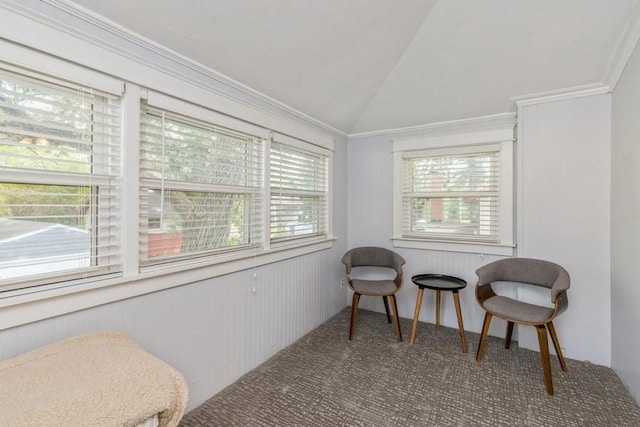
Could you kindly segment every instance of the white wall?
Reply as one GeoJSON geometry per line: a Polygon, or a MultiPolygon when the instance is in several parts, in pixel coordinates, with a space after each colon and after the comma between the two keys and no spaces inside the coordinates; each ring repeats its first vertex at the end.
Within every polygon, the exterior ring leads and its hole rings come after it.
{"type": "MultiPolygon", "coordinates": [[[[517,217],[518,255],[549,259],[565,266],[572,276],[569,310],[557,319],[557,330],[567,357],[605,365],[610,365],[610,281],[609,276],[610,96],[600,95],[523,107],[519,114],[520,139],[517,144],[520,161],[517,172],[520,207],[517,217]]],[[[349,143],[349,247],[373,244],[391,248],[392,222],[392,135],[354,138],[349,143]]],[[[400,317],[413,318],[416,290],[409,278],[414,274],[430,272],[458,275],[470,284],[461,294],[465,329],[480,332],[483,315],[474,298],[475,269],[497,258],[476,254],[396,249],[407,261],[405,287],[398,293],[400,317]]],[[[449,295],[444,296],[443,324],[458,327],[449,295]]],[[[421,319],[433,323],[433,297],[431,294],[421,309],[421,319]]],[[[361,307],[382,311],[383,305],[379,298],[362,298],[361,307]]],[[[497,320],[492,323],[491,334],[504,336],[504,322],[497,320]]],[[[523,344],[529,346],[523,329],[523,344]]]]}
{"type": "Polygon", "coordinates": [[[638,262],[640,258],[640,60],[640,46],[636,46],[635,50],[628,63],[613,93],[612,112],[612,286],[612,366],[635,399],[640,402],[640,314],[640,281],[638,277],[638,262]]]}
{"type": "MultiPolygon", "coordinates": [[[[610,95],[599,95],[521,107],[519,111],[519,157],[518,256],[547,259],[566,267],[571,277],[571,288],[569,292],[569,309],[554,322],[567,356],[609,366],[611,337],[610,272],[610,95]]],[[[530,348],[538,348],[537,338],[531,328],[520,328],[520,345],[530,348]]]]}

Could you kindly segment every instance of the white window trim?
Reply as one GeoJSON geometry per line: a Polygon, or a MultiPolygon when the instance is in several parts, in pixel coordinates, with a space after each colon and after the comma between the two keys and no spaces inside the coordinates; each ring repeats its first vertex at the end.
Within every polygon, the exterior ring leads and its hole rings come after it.
{"type": "MultiPolygon", "coordinates": [[[[272,145],[271,144],[275,142],[286,146],[320,155],[326,158],[327,162],[327,185],[326,194],[327,198],[325,209],[326,226],[324,235],[318,236],[307,236],[300,238],[293,238],[275,242],[271,240],[270,225],[271,218],[270,213],[270,208],[265,210],[265,224],[269,225],[265,230],[265,246],[268,248],[284,248],[301,245],[307,243],[312,243],[332,238],[333,234],[332,196],[333,192],[333,144],[330,148],[309,143],[280,133],[274,132],[270,141],[269,141],[266,153],[270,153],[272,145]]],[[[266,203],[270,205],[272,185],[268,185],[265,191],[266,203]]],[[[270,183],[270,170],[271,162],[269,161],[266,166],[265,177],[265,182],[270,183]]]]}
{"type": "Polygon", "coordinates": [[[333,246],[333,238],[324,241],[297,247],[283,248],[228,262],[215,264],[189,265],[184,264],[177,268],[152,271],[144,274],[137,274],[133,277],[123,277],[105,280],[99,280],[78,284],[70,282],[41,287],[17,291],[4,292],[0,298],[0,330],[6,329],[28,323],[121,300],[168,289],[244,270],[250,269],[291,258],[329,249],[333,246]]]}
{"type": "Polygon", "coordinates": [[[169,111],[207,123],[253,135],[261,138],[266,139],[270,136],[270,130],[263,127],[254,125],[245,121],[212,110],[204,107],[187,102],[181,99],[150,90],[142,90],[142,98],[147,100],[147,105],[169,111]]]}
{"type": "MultiPolygon", "coordinates": [[[[265,144],[271,134],[270,130],[187,102],[183,100],[152,91],[143,90],[142,95],[150,109],[169,112],[178,115],[187,120],[193,119],[214,127],[220,127],[246,134],[261,140],[261,145],[265,144]]],[[[174,271],[181,270],[183,266],[205,266],[209,264],[229,262],[249,255],[254,256],[266,248],[262,240],[256,249],[251,244],[235,247],[229,247],[218,250],[212,250],[206,255],[186,254],[182,257],[173,259],[162,259],[157,262],[151,261],[146,265],[141,263],[139,267],[142,273],[149,271],[174,271]]],[[[265,187],[258,191],[248,187],[228,187],[217,184],[205,184],[197,182],[182,183],[178,182],[173,182],[167,187],[173,190],[210,192],[218,190],[227,189],[236,194],[257,194],[261,199],[265,197],[265,187]]],[[[165,183],[163,179],[142,178],[139,185],[144,186],[154,187],[165,183]]],[[[262,147],[262,166],[266,168],[268,157],[264,157],[266,152],[262,147]]],[[[265,201],[261,209],[266,209],[265,201]]],[[[266,181],[263,175],[263,186],[266,181]]],[[[264,232],[260,238],[264,239],[264,232]]],[[[264,222],[262,226],[268,226],[264,222]]],[[[140,121],[137,126],[141,126],[140,121]]],[[[175,119],[179,121],[183,119],[175,119]]]]}
{"type": "Polygon", "coordinates": [[[393,143],[394,169],[393,200],[393,233],[392,240],[395,247],[509,256],[513,256],[515,252],[514,227],[515,209],[514,188],[514,166],[515,162],[514,153],[514,124],[504,127],[480,130],[421,136],[394,138],[393,143]],[[419,154],[427,149],[430,155],[451,154],[463,152],[472,152],[480,147],[499,143],[500,149],[500,228],[499,243],[467,242],[456,242],[433,239],[406,238],[402,236],[402,183],[403,157],[406,153],[419,154]]]}

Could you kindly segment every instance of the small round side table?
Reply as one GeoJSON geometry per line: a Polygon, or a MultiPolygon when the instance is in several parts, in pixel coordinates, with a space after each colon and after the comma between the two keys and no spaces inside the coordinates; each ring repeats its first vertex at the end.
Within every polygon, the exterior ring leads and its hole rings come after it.
{"type": "Polygon", "coordinates": [[[441,292],[446,291],[452,292],[456,311],[463,353],[467,353],[466,341],[461,310],[460,301],[458,292],[467,286],[467,282],[463,279],[452,276],[437,274],[420,274],[412,277],[413,283],[419,287],[418,291],[416,304],[410,339],[410,344],[414,344],[416,334],[419,315],[424,291],[425,288],[429,289],[436,290],[436,331],[440,326],[440,314],[441,292]]]}

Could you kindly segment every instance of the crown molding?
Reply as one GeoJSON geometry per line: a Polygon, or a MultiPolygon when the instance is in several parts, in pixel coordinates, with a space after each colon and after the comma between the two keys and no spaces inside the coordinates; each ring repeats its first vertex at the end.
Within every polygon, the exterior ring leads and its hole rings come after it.
{"type": "MultiPolygon", "coordinates": [[[[40,0],[45,4],[112,36],[151,54],[160,57],[179,68],[185,68],[206,80],[212,80],[226,89],[222,95],[248,106],[278,117],[289,120],[293,119],[304,123],[321,131],[340,136],[348,136],[345,132],[293,108],[282,102],[275,99],[237,81],[213,69],[191,59],[134,32],[96,13],[67,0],[40,0]]],[[[110,49],[118,53],[142,62],[143,60],[129,49],[112,43],[108,43],[110,49]]],[[[156,62],[144,61],[145,65],[176,74],[176,70],[156,62]]],[[[89,39],[95,38],[94,34],[73,27],[74,34],[80,38],[89,39]]],[[[40,21],[46,20],[50,26],[52,21],[67,27],[71,25],[63,22],[40,12],[40,21]]],[[[202,81],[186,75],[180,75],[184,79],[202,86],[202,81]]],[[[33,16],[34,11],[22,7],[22,12],[28,16],[33,16]]],[[[99,41],[106,44],[104,40],[99,41]]]]}
{"type": "Polygon", "coordinates": [[[515,123],[516,116],[516,112],[508,112],[491,115],[440,122],[436,122],[428,124],[367,132],[355,133],[349,135],[349,140],[382,136],[397,137],[409,133],[444,133],[454,129],[465,128],[471,128],[480,126],[484,129],[495,127],[501,127],[511,122],[515,123]]]}
{"type": "Polygon", "coordinates": [[[572,87],[563,89],[513,97],[510,100],[515,103],[518,108],[526,106],[572,99],[576,98],[603,94],[611,92],[611,88],[608,86],[601,83],[595,83],[586,85],[572,87]]]}

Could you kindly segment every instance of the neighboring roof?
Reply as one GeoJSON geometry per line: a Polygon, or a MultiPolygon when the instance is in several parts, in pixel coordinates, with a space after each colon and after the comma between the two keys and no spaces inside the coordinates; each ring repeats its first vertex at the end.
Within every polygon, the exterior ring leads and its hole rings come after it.
{"type": "Polygon", "coordinates": [[[78,254],[88,252],[90,245],[90,236],[88,232],[82,229],[57,224],[0,218],[0,262],[16,261],[22,259],[45,258],[55,256],[78,254]]]}

